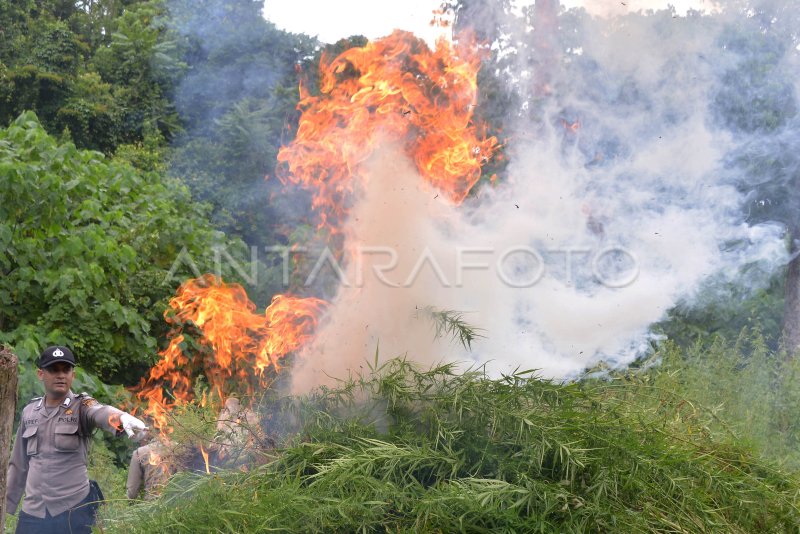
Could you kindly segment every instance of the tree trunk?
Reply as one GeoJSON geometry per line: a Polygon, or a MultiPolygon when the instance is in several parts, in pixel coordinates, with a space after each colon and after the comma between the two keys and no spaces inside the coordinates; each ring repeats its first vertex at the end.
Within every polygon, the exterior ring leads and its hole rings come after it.
{"type": "Polygon", "coordinates": [[[549,96],[553,90],[551,83],[558,70],[561,53],[558,42],[558,14],[561,3],[557,0],[536,0],[534,5],[532,38],[536,63],[533,75],[533,86],[534,96],[540,98],[549,96]]]}
{"type": "Polygon", "coordinates": [[[7,483],[7,473],[11,447],[11,439],[16,408],[18,373],[18,357],[8,348],[0,345],[0,533],[5,532],[5,514],[7,483]]]}
{"type": "Polygon", "coordinates": [[[790,253],[792,259],[789,263],[785,280],[784,303],[784,308],[782,328],[783,345],[787,352],[787,357],[791,358],[795,356],[800,348],[800,246],[797,241],[800,237],[800,232],[797,227],[789,227],[790,253]]]}

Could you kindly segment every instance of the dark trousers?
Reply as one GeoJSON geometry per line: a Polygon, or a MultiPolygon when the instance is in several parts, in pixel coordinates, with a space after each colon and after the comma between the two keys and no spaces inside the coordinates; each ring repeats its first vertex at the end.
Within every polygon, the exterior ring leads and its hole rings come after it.
{"type": "Polygon", "coordinates": [[[15,534],[90,534],[95,521],[95,515],[98,506],[92,491],[77,507],[52,517],[47,510],[44,518],[35,517],[22,511],[19,512],[15,534]]]}

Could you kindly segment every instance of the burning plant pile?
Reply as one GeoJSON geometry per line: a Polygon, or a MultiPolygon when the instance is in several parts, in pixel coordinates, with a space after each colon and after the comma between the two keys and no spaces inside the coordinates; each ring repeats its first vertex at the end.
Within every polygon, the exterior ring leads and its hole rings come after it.
{"type": "Polygon", "coordinates": [[[255,306],[247,297],[240,285],[228,285],[210,274],[201,278],[184,283],[171,301],[167,319],[176,330],[160,360],[136,389],[136,396],[146,407],[146,414],[153,419],[156,428],[169,432],[168,411],[179,405],[194,401],[204,404],[208,399],[195,399],[195,379],[201,375],[207,380],[211,393],[220,404],[232,394],[250,398],[258,391],[268,387],[281,367],[280,360],[303,344],[312,333],[318,317],[325,303],[315,298],[298,298],[282,295],[276,296],[263,314],[255,314],[255,306]],[[185,336],[179,331],[186,325],[196,326],[201,332],[199,344],[191,357],[186,354],[185,336]]]}
{"type": "MultiPolygon", "coordinates": [[[[398,139],[428,185],[451,203],[460,204],[481,176],[481,168],[497,148],[496,138],[482,136],[472,120],[481,54],[473,41],[466,37],[456,46],[442,39],[434,50],[408,32],[398,32],[364,47],[351,49],[331,60],[322,58],[319,95],[312,95],[302,87],[300,107],[303,111],[295,141],[279,153],[285,183],[299,185],[311,191],[319,230],[330,237],[337,258],[347,259],[358,238],[348,233],[349,210],[372,179],[362,166],[384,139],[398,139]]],[[[133,391],[143,410],[163,436],[172,432],[169,411],[192,402],[221,406],[230,395],[248,399],[270,387],[287,356],[301,350],[311,339],[328,306],[318,298],[276,295],[263,314],[258,314],[241,286],[228,284],[210,274],[183,284],[171,301],[166,320],[174,327],[168,347],[160,353],[161,359],[133,391]],[[207,381],[209,398],[196,398],[196,381],[201,376],[207,381]],[[197,329],[198,342],[188,339],[184,328],[197,329]]]]}

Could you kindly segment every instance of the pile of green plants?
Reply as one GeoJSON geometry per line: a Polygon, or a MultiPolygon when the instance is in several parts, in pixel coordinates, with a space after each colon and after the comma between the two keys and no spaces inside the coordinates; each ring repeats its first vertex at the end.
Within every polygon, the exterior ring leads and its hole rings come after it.
{"type": "Polygon", "coordinates": [[[369,374],[302,398],[271,399],[267,430],[280,445],[271,452],[271,460],[246,472],[231,470],[208,474],[184,472],[175,476],[159,500],[126,507],[108,506],[100,520],[103,532],[555,532],[788,532],[800,525],[799,480],[756,458],[747,448],[713,441],[708,427],[716,416],[645,380],[605,380],[558,384],[538,379],[529,370],[494,380],[477,370],[462,373],[450,364],[424,370],[401,358],[371,367],[369,374]]]}

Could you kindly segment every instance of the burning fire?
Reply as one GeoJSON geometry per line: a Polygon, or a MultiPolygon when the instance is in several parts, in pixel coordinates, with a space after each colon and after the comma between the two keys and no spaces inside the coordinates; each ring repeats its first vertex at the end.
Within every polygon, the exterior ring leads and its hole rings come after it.
{"type": "MultiPolygon", "coordinates": [[[[323,57],[320,67],[319,96],[313,96],[302,84],[299,108],[303,111],[295,141],[278,154],[281,181],[301,185],[313,192],[313,207],[318,217],[318,227],[337,235],[347,216],[353,193],[368,185],[368,177],[359,173],[359,166],[372,154],[382,135],[400,141],[426,182],[455,204],[462,202],[481,175],[481,167],[498,148],[497,138],[484,136],[472,119],[477,97],[477,75],[483,53],[469,37],[454,44],[442,39],[432,51],[423,41],[406,32],[397,31],[387,37],[347,51],[333,59],[323,57]]],[[[176,327],[168,347],[160,353],[161,359],[134,391],[157,428],[168,431],[167,415],[170,408],[193,400],[193,378],[202,373],[207,377],[213,393],[222,401],[232,388],[248,385],[248,395],[257,387],[267,387],[271,375],[267,370],[279,371],[282,358],[301,347],[311,337],[325,303],[317,299],[277,295],[263,315],[257,313],[242,288],[208,275],[184,283],[171,301],[167,321],[176,327]],[[201,348],[188,357],[184,327],[193,324],[202,331],[201,348]]]]}
{"type": "Polygon", "coordinates": [[[249,388],[244,393],[251,394],[256,387],[265,387],[269,383],[268,369],[279,370],[281,358],[298,349],[311,335],[324,304],[322,300],[311,298],[298,298],[285,295],[276,296],[263,315],[255,313],[255,306],[247,297],[243,288],[234,284],[226,284],[211,274],[185,282],[169,303],[173,314],[165,314],[166,320],[180,329],[194,323],[202,332],[201,343],[206,350],[190,359],[183,351],[185,340],[184,334],[176,334],[161,354],[161,359],[137,388],[136,397],[147,404],[146,414],[154,419],[154,425],[161,430],[167,428],[167,411],[176,405],[194,400],[192,378],[201,372],[206,376],[213,392],[222,400],[231,388],[232,383],[249,388]],[[169,388],[171,399],[164,394],[165,386],[169,388]]]}
{"type": "Polygon", "coordinates": [[[280,178],[285,182],[299,184],[313,192],[313,206],[319,217],[319,226],[335,234],[346,217],[352,194],[366,183],[366,177],[358,175],[358,167],[375,149],[379,134],[404,141],[405,149],[426,181],[455,203],[461,203],[481,176],[481,167],[498,147],[497,138],[480,136],[472,119],[477,97],[477,75],[482,55],[469,37],[454,45],[443,39],[438,41],[435,50],[430,50],[426,43],[407,32],[396,31],[390,36],[347,51],[332,60],[323,56],[320,67],[320,96],[313,96],[301,85],[301,101],[297,107],[303,111],[295,141],[278,153],[278,160],[284,164],[280,178]]]}
{"type": "Polygon", "coordinates": [[[205,470],[207,474],[210,474],[209,458],[208,454],[202,446],[200,446],[200,450],[205,464],[205,470]]]}
{"type": "Polygon", "coordinates": [[[111,427],[115,429],[120,433],[123,429],[121,421],[120,414],[115,412],[116,413],[111,413],[108,417],[108,422],[111,427]]]}

